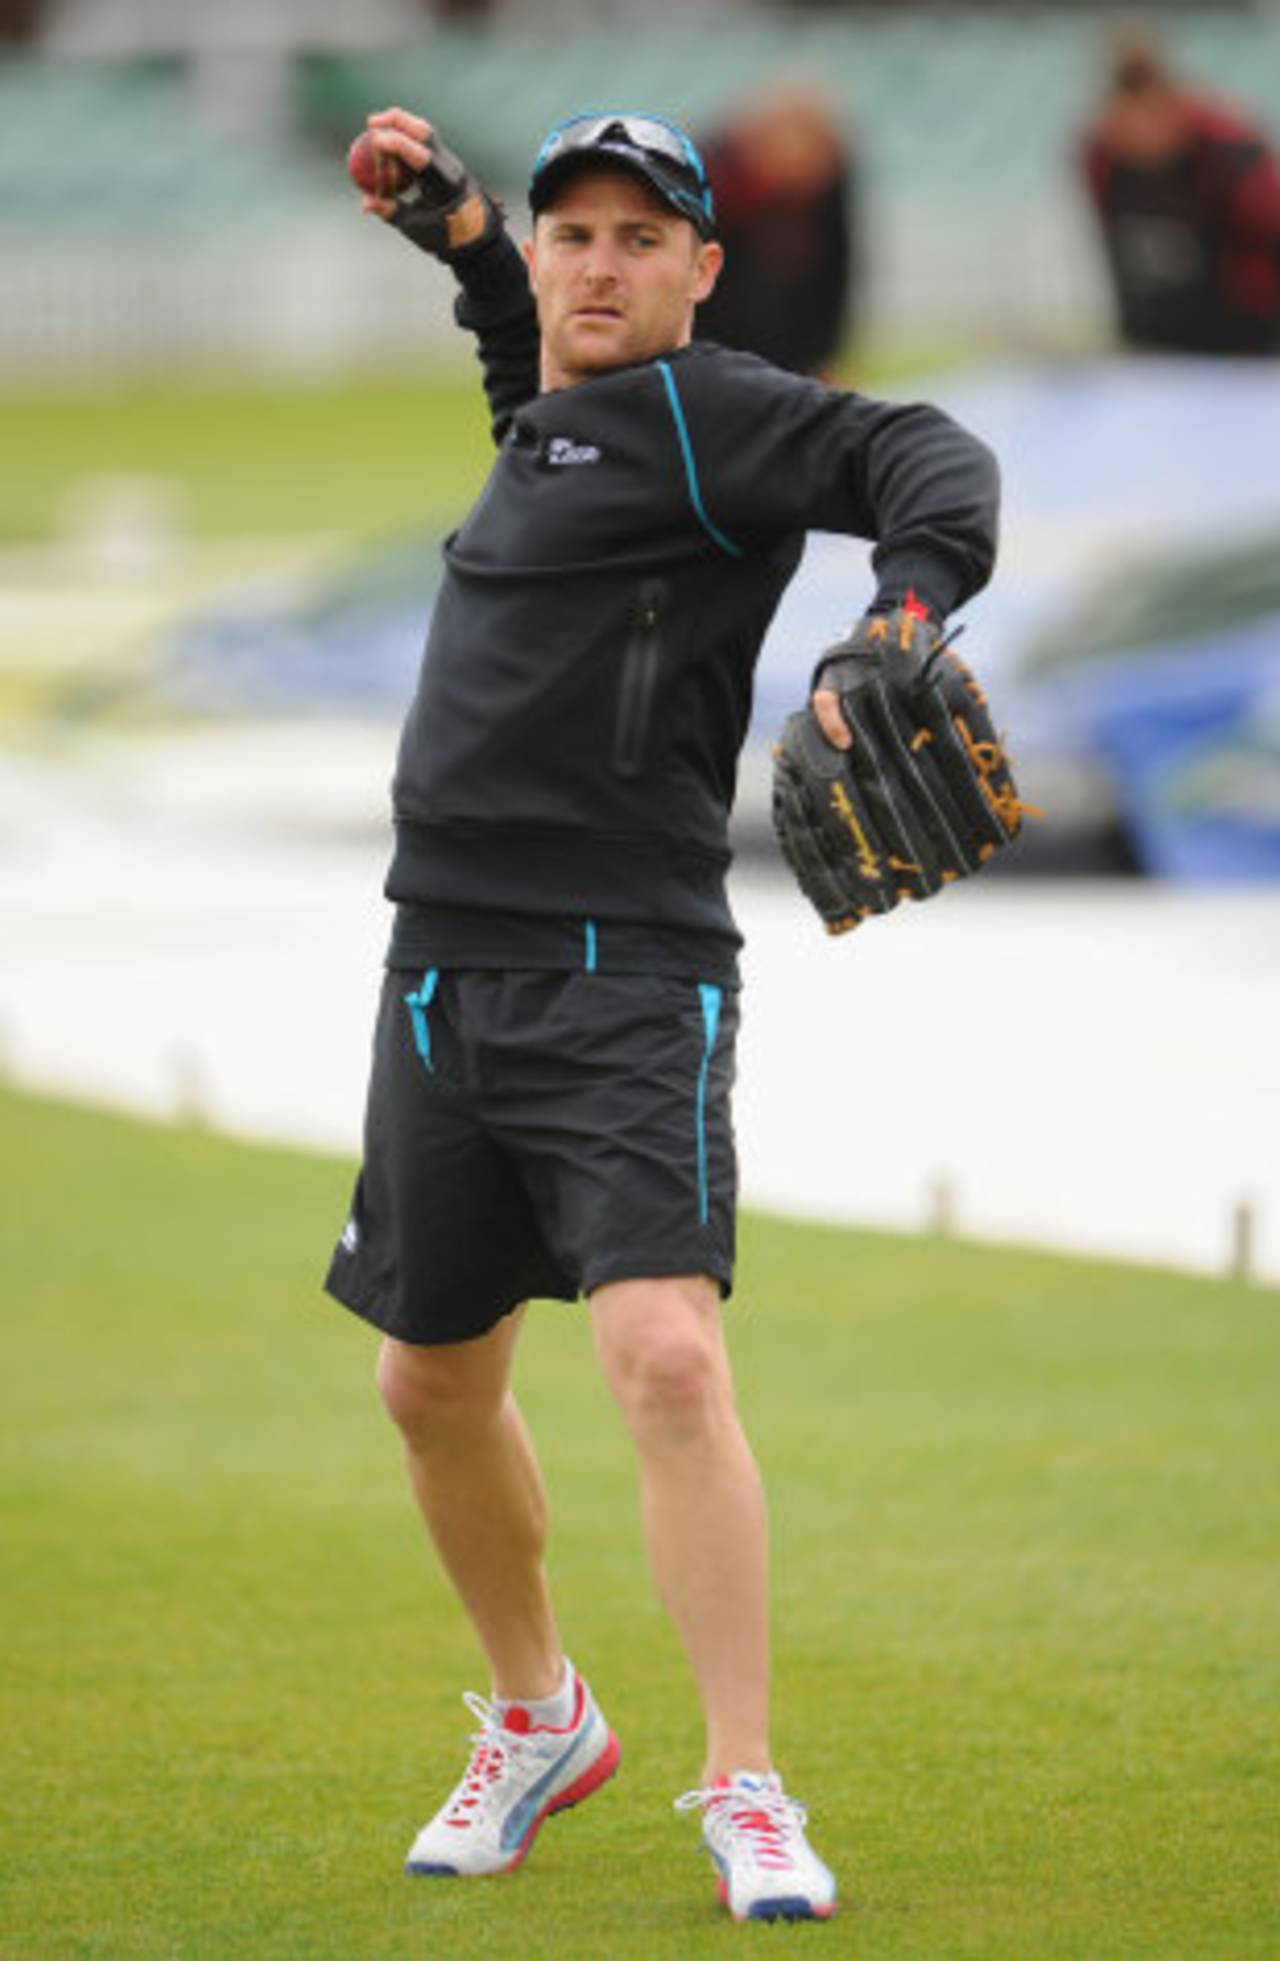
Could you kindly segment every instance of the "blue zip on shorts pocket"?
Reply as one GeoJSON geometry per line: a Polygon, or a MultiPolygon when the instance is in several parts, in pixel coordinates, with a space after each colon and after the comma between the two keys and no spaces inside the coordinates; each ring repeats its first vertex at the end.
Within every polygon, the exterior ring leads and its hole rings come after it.
{"type": "Polygon", "coordinates": [[[698,1077],[696,1103],[697,1149],[700,1223],[706,1225],[709,1221],[709,1200],[705,1109],[708,1074],[718,1032],[723,993],[719,986],[709,983],[699,983],[699,994],[703,1016],[704,1046],[698,1077]]]}
{"type": "Polygon", "coordinates": [[[410,1012],[415,1042],[420,1057],[427,1071],[434,1071],[434,1064],[432,1060],[430,1030],[427,1012],[436,990],[439,976],[437,969],[431,968],[424,973],[419,989],[403,996],[410,1012]]]}

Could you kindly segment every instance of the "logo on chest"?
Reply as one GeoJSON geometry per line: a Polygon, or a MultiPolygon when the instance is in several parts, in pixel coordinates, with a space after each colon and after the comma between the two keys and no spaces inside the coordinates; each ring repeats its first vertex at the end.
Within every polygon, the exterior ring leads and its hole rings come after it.
{"type": "Polygon", "coordinates": [[[594,444],[576,442],[566,437],[559,436],[548,439],[544,454],[548,465],[561,467],[594,464],[601,460],[601,450],[594,444]]]}

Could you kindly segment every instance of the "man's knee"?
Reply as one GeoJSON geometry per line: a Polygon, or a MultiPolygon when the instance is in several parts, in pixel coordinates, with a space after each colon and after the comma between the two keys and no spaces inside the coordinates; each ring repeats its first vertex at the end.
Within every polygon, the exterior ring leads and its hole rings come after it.
{"type": "Polygon", "coordinates": [[[414,1346],[386,1337],[380,1348],[377,1366],[377,1387],[388,1415],[408,1441],[422,1440],[437,1433],[492,1422],[503,1408],[507,1392],[506,1372],[477,1366],[473,1343],[430,1347],[414,1346]]]}
{"type": "Polygon", "coordinates": [[[653,1427],[699,1429],[731,1397],[719,1333],[718,1302],[711,1305],[684,1282],[634,1282],[602,1290],[593,1298],[599,1351],[607,1380],[631,1428],[641,1435],[653,1427]]]}

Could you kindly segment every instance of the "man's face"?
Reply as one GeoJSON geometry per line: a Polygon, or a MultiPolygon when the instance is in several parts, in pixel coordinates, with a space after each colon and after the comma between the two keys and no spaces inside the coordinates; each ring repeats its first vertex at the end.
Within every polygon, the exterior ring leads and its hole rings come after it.
{"type": "Polygon", "coordinates": [[[595,168],[571,174],[549,209],[539,214],[524,250],[538,311],[542,342],[542,388],[565,387],[588,376],[652,358],[688,342],[695,305],[710,293],[723,258],[719,245],[700,240],[692,227],[633,173],[595,168]]]}

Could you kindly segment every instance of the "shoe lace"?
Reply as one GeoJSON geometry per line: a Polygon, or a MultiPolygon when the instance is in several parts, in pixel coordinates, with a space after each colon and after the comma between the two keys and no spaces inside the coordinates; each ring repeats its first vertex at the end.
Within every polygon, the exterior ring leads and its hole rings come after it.
{"type": "Polygon", "coordinates": [[[697,1808],[726,1819],[762,1869],[778,1871],[793,1863],[795,1837],[807,1821],[807,1807],[778,1788],[746,1789],[730,1785],[718,1785],[689,1791],[674,1801],[674,1808],[680,1812],[697,1808]]]}
{"type": "Polygon", "coordinates": [[[446,1808],[443,1822],[460,1829],[477,1823],[509,1763],[515,1759],[524,1741],[519,1734],[503,1729],[500,1706],[469,1690],[463,1694],[463,1701],[480,1723],[480,1728],[471,1734],[472,1753],[465,1771],[446,1808]]]}

